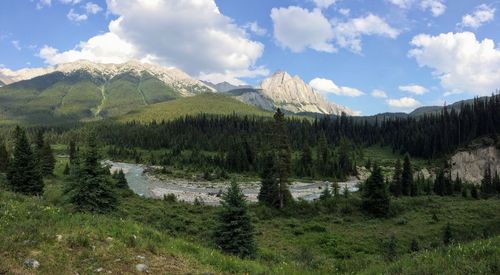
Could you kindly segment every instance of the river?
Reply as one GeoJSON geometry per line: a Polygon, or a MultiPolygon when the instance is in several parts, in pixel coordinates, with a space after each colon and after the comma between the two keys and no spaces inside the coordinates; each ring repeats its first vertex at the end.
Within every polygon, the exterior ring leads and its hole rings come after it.
{"type": "MultiPolygon", "coordinates": [[[[197,198],[206,204],[211,205],[218,205],[220,202],[219,193],[224,191],[229,182],[214,182],[192,181],[184,179],[175,179],[161,180],[144,172],[145,166],[136,164],[118,162],[106,161],[105,164],[110,166],[112,171],[123,170],[131,190],[141,196],[151,198],[162,198],[166,195],[170,194],[174,194],[178,200],[192,203],[197,198]]],[[[331,185],[331,182],[319,181],[313,182],[293,182],[290,186],[290,192],[295,199],[302,199],[310,201],[318,198],[325,187],[331,185]]],[[[256,202],[260,186],[260,182],[244,182],[240,186],[248,201],[256,202]]],[[[346,186],[350,192],[357,191],[357,185],[359,181],[355,179],[349,181],[338,183],[342,191],[346,186]]]]}

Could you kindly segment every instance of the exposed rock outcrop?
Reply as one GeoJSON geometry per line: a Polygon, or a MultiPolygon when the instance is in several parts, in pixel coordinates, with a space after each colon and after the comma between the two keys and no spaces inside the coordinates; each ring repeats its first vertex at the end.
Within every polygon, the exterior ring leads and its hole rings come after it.
{"type": "Polygon", "coordinates": [[[450,160],[451,172],[453,180],[457,175],[463,180],[467,182],[478,184],[480,183],[483,177],[485,169],[489,166],[492,172],[498,171],[500,174],[500,150],[494,146],[489,146],[487,147],[477,148],[468,150],[460,151],[453,155],[450,160]]]}

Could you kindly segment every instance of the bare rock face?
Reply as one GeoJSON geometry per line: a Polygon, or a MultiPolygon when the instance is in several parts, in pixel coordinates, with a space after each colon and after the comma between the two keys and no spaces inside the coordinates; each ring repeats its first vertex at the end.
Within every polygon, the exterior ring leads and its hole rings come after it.
{"type": "Polygon", "coordinates": [[[480,184],[484,174],[485,169],[489,166],[491,169],[493,175],[496,171],[500,174],[500,150],[493,146],[488,146],[490,147],[479,148],[471,150],[457,152],[450,160],[452,178],[454,179],[457,174],[464,181],[476,184],[480,184]]]}
{"type": "Polygon", "coordinates": [[[278,71],[270,77],[264,80],[260,85],[262,95],[271,100],[275,106],[294,113],[307,112],[315,113],[340,115],[345,112],[348,115],[355,115],[349,108],[328,102],[324,97],[317,92],[310,86],[297,76],[293,77],[286,72],[282,71],[278,71]]]}

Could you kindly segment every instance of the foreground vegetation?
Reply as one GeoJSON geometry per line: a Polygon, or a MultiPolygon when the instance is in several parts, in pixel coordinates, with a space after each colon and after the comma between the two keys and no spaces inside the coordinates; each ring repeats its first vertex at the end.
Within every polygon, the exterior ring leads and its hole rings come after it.
{"type": "Polygon", "coordinates": [[[500,204],[497,198],[482,200],[432,196],[393,199],[389,217],[377,219],[367,216],[361,209],[361,201],[356,193],[347,198],[339,197],[334,201],[310,203],[297,202],[282,211],[252,204],[249,210],[256,232],[257,252],[254,260],[242,260],[219,252],[210,236],[216,225],[217,207],[185,204],[173,201],[145,199],[134,195],[122,196],[115,212],[104,214],[76,213],[63,197],[64,177],[62,173],[67,159],[58,159],[55,176],[47,179],[43,196],[28,197],[11,193],[5,189],[5,179],[1,179],[0,204],[0,265],[5,273],[24,274],[32,272],[22,263],[31,257],[42,263],[37,271],[45,274],[78,273],[91,273],[100,268],[115,273],[134,272],[136,264],[147,264],[149,272],[176,274],[194,272],[270,274],[340,273],[397,274],[419,274],[423,271],[442,274],[453,274],[456,263],[469,267],[470,272],[498,273],[500,222],[500,204]],[[448,248],[443,244],[443,233],[447,223],[451,225],[452,241],[448,248]]]}

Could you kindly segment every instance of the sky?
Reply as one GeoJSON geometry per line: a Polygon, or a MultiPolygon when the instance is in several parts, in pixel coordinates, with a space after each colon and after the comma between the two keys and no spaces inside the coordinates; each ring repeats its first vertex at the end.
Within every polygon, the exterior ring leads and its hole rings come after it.
{"type": "Polygon", "coordinates": [[[497,16],[500,1],[450,0],[102,0],[0,0],[0,73],[12,72],[23,68],[44,67],[84,59],[105,63],[121,63],[131,59],[180,68],[195,78],[217,82],[227,81],[236,84],[256,85],[277,70],[283,70],[300,77],[332,102],[344,105],[363,115],[385,112],[408,112],[420,106],[449,104],[464,99],[491,94],[500,88],[500,21],[497,16]]]}

